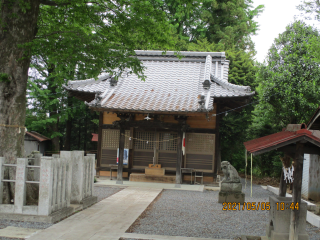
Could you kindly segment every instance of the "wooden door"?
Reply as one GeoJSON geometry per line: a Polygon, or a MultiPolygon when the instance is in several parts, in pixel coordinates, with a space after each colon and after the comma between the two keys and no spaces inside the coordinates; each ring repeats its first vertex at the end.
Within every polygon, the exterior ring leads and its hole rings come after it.
{"type": "MultiPolygon", "coordinates": [[[[103,129],[102,131],[102,135],[101,142],[102,140],[101,147],[101,167],[108,167],[111,165],[117,164],[117,150],[119,146],[119,140],[120,130],[118,129],[103,129]]],[[[125,133],[126,137],[125,138],[125,148],[129,148],[129,142],[130,130],[126,130],[125,133]]],[[[125,168],[129,167],[126,165],[124,165],[124,169],[125,168]]]]}
{"type": "Polygon", "coordinates": [[[159,142],[158,147],[158,164],[161,164],[161,167],[163,167],[167,169],[174,170],[176,169],[177,155],[177,139],[178,135],[177,133],[169,132],[159,132],[158,135],[159,142]]]}
{"type": "Polygon", "coordinates": [[[154,151],[154,146],[155,132],[143,131],[135,131],[134,137],[134,141],[133,148],[134,146],[133,155],[133,168],[143,168],[148,167],[148,165],[153,163],[154,151]]]}
{"type": "Polygon", "coordinates": [[[186,162],[185,166],[188,168],[192,168],[206,172],[213,172],[214,168],[215,143],[215,134],[197,133],[186,133],[186,162]]]}

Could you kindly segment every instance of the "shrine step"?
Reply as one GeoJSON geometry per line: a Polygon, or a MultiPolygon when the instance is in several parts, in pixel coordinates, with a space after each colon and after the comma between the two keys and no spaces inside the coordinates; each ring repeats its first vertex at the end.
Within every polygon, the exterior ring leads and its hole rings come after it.
{"type": "Polygon", "coordinates": [[[148,175],[136,173],[131,173],[129,179],[129,181],[142,182],[148,182],[165,183],[175,183],[176,178],[177,177],[168,175],[160,176],[148,175]]]}

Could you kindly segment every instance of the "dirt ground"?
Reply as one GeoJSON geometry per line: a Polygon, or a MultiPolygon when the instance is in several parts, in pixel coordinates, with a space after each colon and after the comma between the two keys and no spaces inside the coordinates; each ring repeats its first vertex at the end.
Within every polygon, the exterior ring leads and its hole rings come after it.
{"type": "MultiPolygon", "coordinates": [[[[264,177],[260,178],[260,177],[253,176],[253,183],[259,185],[268,185],[276,187],[279,187],[280,182],[280,178],[268,177],[264,177]]],[[[251,176],[249,175],[247,175],[247,181],[251,182],[251,176]]],[[[239,176],[242,178],[245,178],[245,174],[241,174],[240,172],[239,176]]]]}

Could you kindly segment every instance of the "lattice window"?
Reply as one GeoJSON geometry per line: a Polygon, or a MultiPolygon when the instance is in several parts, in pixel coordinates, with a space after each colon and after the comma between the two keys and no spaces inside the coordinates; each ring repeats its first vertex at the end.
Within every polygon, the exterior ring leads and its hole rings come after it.
{"type": "Polygon", "coordinates": [[[155,133],[153,132],[138,132],[138,130],[135,134],[135,138],[138,138],[134,140],[134,148],[137,150],[153,150],[154,148],[154,142],[152,141],[155,141],[155,133]]]}
{"type": "MultiPolygon", "coordinates": [[[[120,130],[118,129],[103,129],[102,132],[102,149],[117,149],[119,146],[119,138],[120,130]]],[[[126,130],[125,133],[126,137],[125,138],[125,144],[124,148],[129,148],[129,142],[130,130],[126,130]]]]}
{"type": "Polygon", "coordinates": [[[168,151],[177,151],[177,136],[179,136],[175,133],[159,133],[159,150],[168,151]]]}
{"type": "Polygon", "coordinates": [[[187,133],[186,136],[186,148],[187,152],[202,153],[209,153],[213,152],[214,148],[215,138],[215,134],[207,134],[191,133],[187,133]]]}

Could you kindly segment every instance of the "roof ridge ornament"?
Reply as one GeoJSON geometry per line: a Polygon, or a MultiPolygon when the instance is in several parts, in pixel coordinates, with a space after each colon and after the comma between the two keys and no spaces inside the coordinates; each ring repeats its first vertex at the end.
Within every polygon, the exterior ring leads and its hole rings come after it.
{"type": "Polygon", "coordinates": [[[118,81],[117,81],[115,77],[111,77],[110,82],[110,86],[116,86],[118,81]]]}
{"type": "Polygon", "coordinates": [[[241,86],[237,85],[224,81],[223,80],[216,77],[211,74],[211,80],[215,82],[225,88],[232,91],[239,91],[245,93],[250,93],[254,94],[256,92],[251,92],[251,87],[249,86],[241,86]]]}
{"type": "Polygon", "coordinates": [[[211,85],[211,81],[210,80],[206,80],[201,84],[203,84],[203,88],[206,90],[209,90],[211,85]]]}
{"type": "Polygon", "coordinates": [[[212,57],[209,55],[207,55],[205,64],[204,79],[205,80],[210,80],[211,73],[212,63],[212,57]]]}

